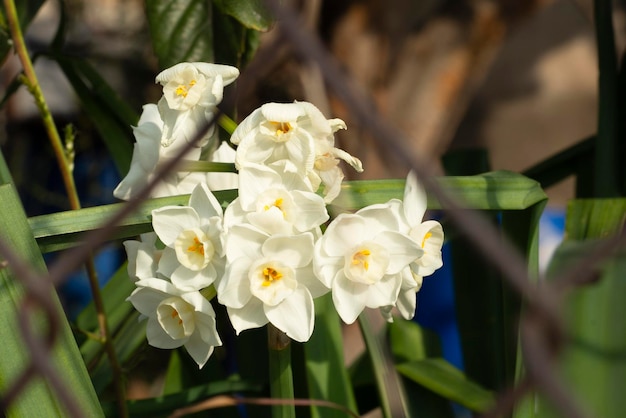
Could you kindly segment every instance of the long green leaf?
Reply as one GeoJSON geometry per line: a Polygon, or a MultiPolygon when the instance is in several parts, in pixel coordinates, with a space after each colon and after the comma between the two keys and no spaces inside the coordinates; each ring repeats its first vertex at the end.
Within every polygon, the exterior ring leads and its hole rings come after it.
{"type": "Polygon", "coordinates": [[[493,403],[494,399],[493,393],[468,380],[462,372],[443,359],[428,358],[426,359],[400,364],[396,366],[397,370],[405,376],[429,389],[470,409],[477,412],[486,412],[493,403]]]}
{"type": "MultiPolygon", "coordinates": [[[[17,323],[17,316],[20,315],[24,293],[18,278],[14,277],[8,268],[0,269],[0,314],[2,318],[0,329],[0,392],[4,393],[29,364],[29,352],[25,349],[17,323]]],[[[83,411],[86,416],[101,416],[102,412],[73,337],[56,295],[52,293],[48,296],[53,299],[62,319],[56,346],[51,355],[51,361],[83,411]]],[[[11,184],[0,185],[0,204],[2,211],[0,218],[0,236],[34,268],[43,271],[45,267],[42,257],[33,238],[18,196],[11,184]]],[[[6,411],[8,417],[62,416],[67,415],[59,401],[55,391],[41,377],[35,377],[21,395],[6,411]]],[[[34,320],[39,329],[45,329],[46,320],[39,316],[35,316],[34,320]]]]}
{"type": "MultiPolygon", "coordinates": [[[[315,329],[310,339],[304,346],[306,362],[306,374],[309,390],[309,398],[314,399],[320,399],[334,402],[356,412],[356,404],[351,383],[346,369],[344,365],[343,348],[343,340],[340,321],[337,313],[333,306],[331,296],[328,294],[315,300],[315,329]]],[[[342,418],[346,415],[341,411],[327,408],[311,407],[312,417],[335,417],[342,418]]]]}
{"type": "Polygon", "coordinates": [[[454,416],[450,400],[433,391],[430,387],[420,384],[414,380],[402,375],[402,370],[398,369],[399,364],[414,362],[430,358],[438,358],[442,355],[439,337],[435,333],[425,330],[415,322],[395,317],[394,323],[389,324],[389,342],[396,366],[396,369],[400,372],[407,395],[411,416],[417,418],[422,417],[427,418],[432,417],[445,418],[454,416]]]}
{"type": "MultiPolygon", "coordinates": [[[[438,179],[438,183],[468,208],[488,210],[524,210],[546,200],[545,194],[537,182],[517,174],[506,172],[495,172],[477,176],[445,177],[438,179]]],[[[80,233],[99,228],[103,221],[120,209],[122,204],[114,204],[29,218],[34,235],[44,253],[69,247],[80,243],[80,233]]],[[[330,208],[336,212],[355,210],[367,205],[384,202],[393,198],[403,198],[404,180],[347,181],[343,186],[342,192],[330,208]]],[[[181,195],[172,197],[152,199],[147,201],[133,214],[125,219],[118,228],[112,231],[111,239],[131,237],[151,230],[150,214],[152,210],[165,205],[185,205],[189,196],[181,195]]],[[[220,202],[231,202],[236,196],[236,190],[214,192],[220,202]]],[[[442,208],[435,199],[429,199],[429,208],[434,209],[442,208]]]]}
{"type": "Polygon", "coordinates": [[[162,70],[184,61],[194,61],[213,62],[214,58],[213,44],[214,40],[212,24],[212,2],[205,0],[146,0],[146,10],[154,51],[162,70]]]}
{"type": "MultiPolygon", "coordinates": [[[[151,418],[167,416],[176,409],[193,404],[207,398],[223,394],[229,394],[247,392],[257,393],[261,390],[260,385],[245,381],[229,380],[227,381],[217,381],[187,389],[178,393],[154,398],[132,401],[128,401],[128,407],[130,415],[137,418],[145,417],[151,418]]],[[[115,417],[116,411],[114,403],[104,403],[103,406],[106,416],[115,417]]]]}
{"type": "Polygon", "coordinates": [[[133,147],[133,137],[131,125],[137,122],[138,118],[135,112],[126,105],[89,64],[83,61],[59,55],[53,55],[79,98],[83,109],[95,126],[115,163],[119,174],[123,176],[129,171],[133,147]]]}

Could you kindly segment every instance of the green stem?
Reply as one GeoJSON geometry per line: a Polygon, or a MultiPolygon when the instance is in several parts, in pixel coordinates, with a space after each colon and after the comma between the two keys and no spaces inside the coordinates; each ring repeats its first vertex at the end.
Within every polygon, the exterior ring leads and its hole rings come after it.
{"type": "MultiPolygon", "coordinates": [[[[51,143],[61,174],[66,190],[71,209],[76,210],[81,208],[71,168],[72,162],[68,161],[62,141],[42,91],[26,46],[19,22],[14,0],[4,0],[6,15],[10,30],[14,48],[23,66],[24,76],[20,78],[32,95],[39,111],[46,131],[51,143]]],[[[120,367],[114,347],[109,337],[107,321],[94,262],[92,256],[87,259],[86,265],[89,281],[97,312],[100,331],[115,377],[115,389],[118,396],[119,414],[122,418],[128,416],[125,400],[125,392],[120,367]]]]}
{"type": "Polygon", "coordinates": [[[285,403],[272,406],[272,418],[295,418],[295,404],[286,402],[294,399],[294,390],[291,363],[291,346],[289,337],[269,323],[268,326],[269,367],[270,386],[272,399],[280,399],[285,403]]]}

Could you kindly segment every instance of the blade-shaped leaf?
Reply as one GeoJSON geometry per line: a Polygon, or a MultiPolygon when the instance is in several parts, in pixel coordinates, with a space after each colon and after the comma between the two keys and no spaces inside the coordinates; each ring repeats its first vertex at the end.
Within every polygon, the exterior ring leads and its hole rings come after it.
{"type": "Polygon", "coordinates": [[[486,412],[493,403],[494,399],[493,393],[483,388],[479,385],[468,380],[462,372],[443,359],[431,358],[427,358],[421,360],[399,364],[396,367],[400,373],[423,386],[472,410],[478,412],[486,412]]]}
{"type": "MultiPolygon", "coordinates": [[[[24,292],[17,278],[13,276],[8,268],[0,269],[0,314],[2,318],[0,329],[0,392],[5,393],[30,362],[29,351],[25,348],[17,322],[17,316],[20,315],[24,292]]],[[[61,320],[58,338],[50,360],[61,374],[62,378],[86,416],[101,416],[102,412],[68,324],[65,318],[56,294],[52,293],[48,296],[53,299],[60,314],[61,320]]],[[[18,196],[11,184],[0,185],[0,204],[2,211],[0,218],[0,235],[19,254],[26,259],[29,265],[41,271],[45,269],[43,259],[32,236],[18,196]]],[[[65,416],[66,412],[57,397],[55,390],[39,377],[35,377],[19,398],[10,405],[6,412],[8,417],[47,416],[65,416]]],[[[40,329],[45,328],[47,322],[41,317],[36,315],[33,319],[40,329]]]]}
{"type": "MultiPolygon", "coordinates": [[[[565,301],[565,316],[571,342],[560,357],[559,366],[562,378],[574,394],[577,401],[590,412],[587,416],[608,417],[620,417],[626,407],[626,399],[620,389],[626,378],[626,334],[623,330],[623,323],[618,319],[626,316],[626,311],[623,299],[626,292],[626,254],[622,250],[618,256],[604,262],[596,284],[585,286],[572,290],[565,301]]],[[[580,242],[565,242],[557,249],[550,267],[550,275],[574,265],[594,249],[594,241],[580,242]]],[[[537,416],[544,417],[555,417],[560,416],[544,401],[537,416]]]]}
{"type": "MultiPolygon", "coordinates": [[[[210,397],[222,394],[229,394],[250,392],[255,393],[261,390],[261,385],[245,381],[227,380],[225,381],[216,381],[203,385],[194,387],[178,393],[163,396],[155,398],[132,401],[128,401],[128,409],[131,416],[138,418],[142,417],[151,418],[165,416],[169,416],[175,409],[190,405],[194,403],[210,397]]],[[[106,416],[115,417],[117,412],[113,403],[104,403],[103,406],[106,416]]]]}
{"type": "MultiPolygon", "coordinates": [[[[304,346],[306,362],[306,374],[309,390],[309,398],[314,399],[320,399],[334,402],[356,412],[356,405],[352,388],[344,363],[343,350],[343,342],[340,321],[329,294],[315,299],[315,329],[310,339],[304,346]]],[[[335,409],[311,407],[312,417],[345,417],[345,413],[335,409]]]]}

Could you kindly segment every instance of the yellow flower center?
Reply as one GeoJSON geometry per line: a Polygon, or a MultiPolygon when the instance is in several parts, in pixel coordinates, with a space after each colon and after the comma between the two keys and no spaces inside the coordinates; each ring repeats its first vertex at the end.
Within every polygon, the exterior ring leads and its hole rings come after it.
{"type": "Polygon", "coordinates": [[[264,208],[265,211],[269,210],[271,207],[275,207],[282,211],[283,211],[282,207],[283,203],[283,198],[277,198],[272,205],[265,205],[264,208]]]}
{"type": "Polygon", "coordinates": [[[369,268],[369,257],[371,254],[370,250],[365,249],[359,251],[355,253],[354,254],[352,258],[352,263],[353,265],[357,265],[362,264],[364,269],[367,271],[369,268]]]}
{"type": "Polygon", "coordinates": [[[425,244],[425,243],[428,239],[432,237],[432,233],[430,232],[428,232],[424,237],[421,244],[421,247],[424,248],[425,244]]]}
{"type": "Polygon", "coordinates": [[[289,122],[278,122],[272,121],[271,124],[275,129],[275,135],[279,137],[289,132],[292,128],[289,122]]]}
{"type": "Polygon", "coordinates": [[[274,281],[276,281],[280,280],[283,276],[281,273],[274,269],[270,267],[265,267],[262,272],[263,276],[263,281],[262,286],[266,287],[270,286],[274,281]]]}
{"type": "Polygon", "coordinates": [[[178,311],[175,309],[173,309],[171,315],[171,316],[174,320],[177,316],[179,318],[178,320],[178,324],[181,325],[182,325],[183,322],[179,315],[178,311]]]}
{"type": "Polygon", "coordinates": [[[187,248],[188,253],[189,252],[194,252],[200,255],[204,256],[205,252],[204,251],[204,246],[197,237],[194,237],[194,243],[187,248]]]}
{"type": "Polygon", "coordinates": [[[197,81],[196,80],[192,80],[187,84],[189,85],[185,85],[181,84],[176,88],[175,93],[178,96],[183,96],[183,98],[186,98],[188,94],[189,90],[189,89],[195,85],[197,81]]]}

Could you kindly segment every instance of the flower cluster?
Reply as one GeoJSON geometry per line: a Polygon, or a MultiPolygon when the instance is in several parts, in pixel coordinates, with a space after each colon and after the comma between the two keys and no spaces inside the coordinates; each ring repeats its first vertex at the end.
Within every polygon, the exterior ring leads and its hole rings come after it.
{"type": "MultiPolygon", "coordinates": [[[[230,153],[220,146],[221,158],[233,160],[238,171],[238,181],[228,183],[238,189],[238,197],[223,209],[211,191],[220,185],[197,173],[173,174],[158,191],[158,195],[192,192],[187,206],[167,206],[152,211],[153,233],[141,236],[141,241],[126,241],[129,275],[135,279],[137,287],[128,299],[147,320],[147,339],[152,346],[163,348],[185,347],[201,368],[215,346],[222,344],[215,328],[215,313],[204,295],[215,289],[218,302],[226,307],[232,325],[237,333],[270,323],[294,340],[304,342],[310,338],[314,325],[314,299],[329,292],[339,315],[347,323],[353,323],[365,307],[378,308],[390,321],[392,308],[396,307],[403,317],[411,319],[415,310],[415,294],[421,286],[422,278],[441,266],[442,227],[435,221],[421,222],[427,205],[425,195],[414,176],[409,175],[403,201],[397,199],[363,208],[355,213],[341,214],[330,222],[326,206],[338,196],[344,176],[339,164],[342,160],[360,172],[363,167],[358,159],[335,147],[334,132],[347,127],[340,119],[326,119],[316,107],[306,102],[264,104],[242,121],[229,140],[238,148],[230,153]]],[[[163,96],[158,105],[147,105],[135,133],[137,140],[131,171],[116,190],[116,196],[126,198],[148,179],[157,163],[194,136],[200,124],[205,123],[221,98],[223,86],[233,81],[237,74],[235,68],[210,64],[182,63],[161,73],[156,80],[164,85],[163,96]]],[[[186,157],[197,159],[201,153],[194,150],[186,157]]]]}

